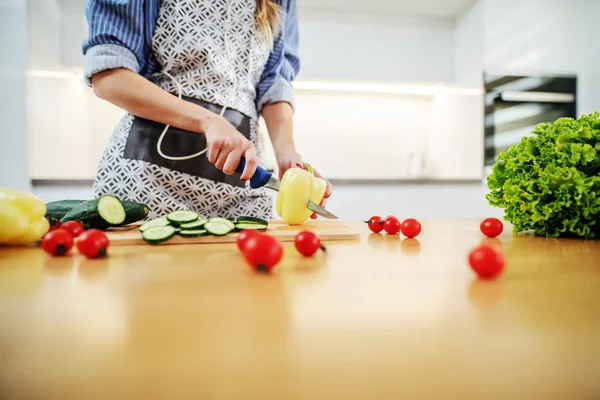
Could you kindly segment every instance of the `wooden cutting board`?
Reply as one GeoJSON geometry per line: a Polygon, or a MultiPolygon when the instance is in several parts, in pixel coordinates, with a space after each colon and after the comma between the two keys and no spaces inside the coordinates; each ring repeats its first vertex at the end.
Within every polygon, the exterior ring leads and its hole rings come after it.
{"type": "MultiPolygon", "coordinates": [[[[361,234],[355,229],[340,222],[323,220],[324,221],[315,220],[317,221],[309,221],[299,226],[290,226],[280,221],[273,221],[269,223],[268,233],[281,241],[287,242],[294,241],[295,236],[300,232],[304,230],[309,230],[317,233],[322,241],[358,240],[361,234]]],[[[108,231],[107,234],[111,242],[111,246],[136,245],[142,245],[146,244],[141,235],[138,229],[139,225],[131,225],[126,227],[108,231]]],[[[235,243],[238,235],[236,232],[225,236],[210,236],[191,238],[184,238],[177,235],[162,245],[193,244],[206,244],[235,243]]]]}

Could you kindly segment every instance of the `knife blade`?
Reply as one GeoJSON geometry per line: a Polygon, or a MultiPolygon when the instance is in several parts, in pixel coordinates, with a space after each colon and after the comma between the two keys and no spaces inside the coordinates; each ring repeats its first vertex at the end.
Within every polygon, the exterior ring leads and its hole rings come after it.
{"type": "MultiPolygon", "coordinates": [[[[280,190],[281,182],[269,172],[259,166],[258,166],[255,173],[250,180],[250,188],[255,189],[263,187],[278,191],[280,190]]],[[[327,219],[338,219],[338,217],[312,201],[308,200],[307,208],[318,215],[327,219]]],[[[242,174],[246,163],[245,158],[242,157],[236,171],[238,173],[242,174]]]]}

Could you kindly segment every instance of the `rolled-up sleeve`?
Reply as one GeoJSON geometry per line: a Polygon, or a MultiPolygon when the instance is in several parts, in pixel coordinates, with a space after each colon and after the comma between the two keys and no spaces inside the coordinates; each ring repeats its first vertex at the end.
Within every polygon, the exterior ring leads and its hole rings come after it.
{"type": "Polygon", "coordinates": [[[86,6],[86,16],[89,28],[89,34],[82,47],[84,58],[84,77],[88,85],[91,85],[91,77],[95,74],[105,70],[117,68],[126,68],[138,73],[145,68],[147,61],[145,55],[145,0],[89,0],[86,6]]]}
{"type": "Polygon", "coordinates": [[[273,48],[262,77],[257,89],[257,110],[260,112],[265,105],[280,102],[288,102],[294,108],[295,104],[294,99],[294,93],[291,83],[297,75],[300,69],[299,48],[299,37],[296,0],[289,0],[285,8],[284,23],[280,36],[275,41],[273,48]]]}

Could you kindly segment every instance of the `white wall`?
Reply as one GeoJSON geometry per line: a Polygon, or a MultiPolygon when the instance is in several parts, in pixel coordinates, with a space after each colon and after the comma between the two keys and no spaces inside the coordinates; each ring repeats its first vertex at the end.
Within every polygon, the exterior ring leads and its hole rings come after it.
{"type": "Polygon", "coordinates": [[[579,79],[578,86],[578,113],[586,113],[600,109],[600,58],[597,50],[600,37],[600,3],[596,0],[485,0],[485,53],[484,66],[487,70],[511,73],[552,74],[577,74],[579,79]]]}
{"type": "Polygon", "coordinates": [[[67,68],[80,67],[83,62],[83,56],[81,52],[82,41],[87,33],[86,21],[83,11],[86,0],[28,0],[29,37],[30,53],[30,68],[34,70],[61,70],[67,68]]]}
{"type": "Polygon", "coordinates": [[[485,39],[485,69],[499,69],[516,73],[524,71],[549,71],[563,73],[572,73],[577,72],[582,60],[579,47],[575,45],[578,34],[578,27],[581,21],[577,17],[578,0],[487,0],[485,10],[486,22],[485,39]]]}
{"type": "Polygon", "coordinates": [[[405,182],[403,183],[377,184],[367,184],[363,183],[334,185],[334,193],[326,206],[343,220],[364,220],[373,215],[380,215],[384,217],[390,214],[396,215],[401,218],[436,219],[502,217],[503,210],[492,208],[484,197],[489,192],[483,183],[415,183],[405,182]]]}
{"type": "Polygon", "coordinates": [[[27,165],[28,161],[26,126],[27,122],[26,103],[26,76],[28,57],[27,36],[27,5],[25,0],[0,0],[0,64],[0,186],[6,186],[28,191],[30,187],[27,165]]]}
{"type": "Polygon", "coordinates": [[[456,21],[455,36],[454,40],[455,46],[454,57],[455,79],[457,84],[470,87],[483,87],[483,81],[484,60],[485,44],[485,5],[484,1],[479,1],[472,7],[461,17],[456,21]]]}
{"type": "Polygon", "coordinates": [[[454,82],[454,67],[453,63],[454,51],[454,25],[452,19],[432,18],[410,18],[388,17],[382,14],[347,13],[306,10],[300,9],[299,14],[300,46],[302,67],[300,78],[316,78],[342,80],[435,82],[454,82]]]}
{"type": "Polygon", "coordinates": [[[428,139],[428,146],[425,152],[426,158],[426,177],[451,180],[453,179],[476,180],[483,178],[483,171],[484,159],[483,155],[484,143],[483,133],[484,117],[483,95],[440,95],[434,97],[428,118],[431,128],[428,139]]]}
{"type": "Polygon", "coordinates": [[[422,117],[430,112],[432,100],[427,96],[389,95],[373,93],[356,93],[306,92],[302,91],[297,93],[297,111],[295,117],[296,140],[298,149],[306,161],[318,167],[321,172],[331,179],[387,179],[416,178],[419,172],[411,168],[410,161],[411,154],[422,157],[425,152],[430,129],[427,119],[422,117]]]}
{"type": "Polygon", "coordinates": [[[581,23],[579,26],[581,31],[576,44],[584,58],[579,71],[578,96],[579,103],[578,110],[580,114],[585,113],[590,113],[600,109],[600,52],[598,48],[600,41],[600,25],[598,22],[600,19],[600,2],[596,0],[585,0],[579,11],[581,15],[581,23]]]}
{"type": "Polygon", "coordinates": [[[32,70],[56,70],[62,68],[61,57],[61,23],[63,19],[61,7],[61,3],[57,0],[27,0],[28,6],[28,22],[27,22],[29,37],[29,65],[32,70]]]}
{"type": "Polygon", "coordinates": [[[115,107],[109,105],[111,112],[103,118],[98,113],[106,103],[95,98],[83,81],[74,73],[55,76],[28,76],[29,155],[29,166],[30,176],[34,179],[89,179],[94,175],[101,152],[112,129],[123,112],[115,107]],[[95,140],[99,135],[103,144],[95,140]],[[101,132],[94,131],[100,126],[101,132]]]}

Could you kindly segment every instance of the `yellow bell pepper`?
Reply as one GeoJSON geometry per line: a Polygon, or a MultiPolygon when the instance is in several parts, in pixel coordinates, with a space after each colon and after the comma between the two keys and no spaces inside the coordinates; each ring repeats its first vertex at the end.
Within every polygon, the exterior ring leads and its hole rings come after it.
{"type": "Polygon", "coordinates": [[[46,210],[46,206],[42,200],[31,194],[13,189],[7,188],[0,188],[0,244],[17,245],[29,244],[39,240],[49,231],[49,223],[45,216],[46,210]]]}
{"type": "Polygon", "coordinates": [[[289,168],[282,178],[281,185],[277,198],[276,205],[277,214],[282,217],[285,222],[290,225],[298,225],[303,223],[313,214],[307,207],[309,199],[318,204],[323,200],[327,186],[326,180],[316,177],[308,171],[298,168],[289,168]]]}

